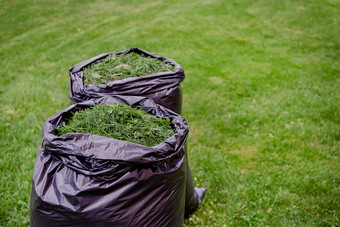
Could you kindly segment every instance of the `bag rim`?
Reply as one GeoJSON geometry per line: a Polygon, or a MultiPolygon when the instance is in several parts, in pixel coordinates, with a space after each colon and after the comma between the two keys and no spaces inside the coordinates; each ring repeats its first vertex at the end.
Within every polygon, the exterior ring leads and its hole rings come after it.
{"type": "Polygon", "coordinates": [[[108,96],[79,103],[74,104],[58,112],[47,119],[43,125],[42,134],[42,146],[45,152],[60,155],[69,155],[97,159],[138,163],[157,162],[171,157],[177,154],[185,143],[189,134],[189,127],[188,123],[183,117],[168,109],[155,103],[152,99],[139,96],[123,96],[115,95],[113,96],[108,96]],[[78,133],[70,133],[60,136],[56,136],[56,130],[62,123],[65,116],[70,114],[71,111],[75,111],[106,103],[111,104],[116,102],[120,102],[132,106],[139,106],[151,114],[160,117],[168,117],[173,125],[176,133],[156,146],[150,147],[135,143],[97,135],[78,133]]]}

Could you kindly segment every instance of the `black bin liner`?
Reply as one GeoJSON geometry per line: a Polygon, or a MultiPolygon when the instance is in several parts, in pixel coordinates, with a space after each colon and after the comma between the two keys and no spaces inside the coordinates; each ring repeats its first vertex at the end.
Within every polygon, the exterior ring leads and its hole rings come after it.
{"type": "Polygon", "coordinates": [[[175,62],[174,60],[165,58],[159,55],[142,50],[138,48],[132,48],[128,50],[105,53],[97,56],[80,63],[74,66],[69,69],[70,81],[69,96],[71,104],[88,100],[106,95],[112,96],[113,95],[118,95],[141,96],[152,98],[157,103],[177,113],[181,114],[182,102],[182,92],[180,86],[180,84],[183,80],[185,76],[182,66],[175,62]],[[84,85],[83,80],[83,69],[91,65],[102,61],[113,54],[124,55],[133,52],[146,57],[156,58],[174,66],[174,72],[161,72],[140,77],[133,77],[115,81],[100,85],[84,85]]]}
{"type": "Polygon", "coordinates": [[[134,96],[108,96],[72,105],[55,114],[44,123],[42,131],[42,143],[38,150],[34,167],[30,206],[30,226],[37,226],[177,226],[183,225],[184,218],[196,210],[201,202],[205,188],[194,188],[187,159],[186,145],[189,129],[187,121],[181,116],[155,103],[150,98],[134,96]],[[163,142],[153,147],[149,147],[134,143],[90,134],[74,133],[66,134],[60,137],[56,136],[56,128],[60,127],[63,121],[77,111],[105,103],[111,103],[120,102],[134,107],[138,106],[149,113],[159,117],[169,117],[176,133],[163,142]]]}

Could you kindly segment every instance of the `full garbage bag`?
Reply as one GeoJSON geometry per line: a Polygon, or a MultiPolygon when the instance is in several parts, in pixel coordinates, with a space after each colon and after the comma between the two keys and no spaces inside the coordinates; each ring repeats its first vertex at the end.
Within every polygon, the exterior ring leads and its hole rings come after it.
{"type": "Polygon", "coordinates": [[[106,95],[119,95],[142,96],[151,98],[157,103],[177,113],[181,114],[182,102],[182,93],[180,85],[185,76],[182,66],[175,62],[174,60],[165,58],[159,55],[142,50],[136,47],[122,51],[104,53],[75,65],[69,69],[70,81],[69,96],[71,104],[88,100],[106,95]],[[83,72],[84,68],[102,61],[113,54],[122,55],[128,54],[134,52],[140,55],[158,59],[174,66],[174,71],[170,72],[161,72],[139,77],[134,77],[113,81],[106,84],[96,85],[83,84],[83,72]]]}
{"type": "Polygon", "coordinates": [[[30,226],[177,226],[181,226],[185,217],[196,210],[201,202],[205,188],[194,188],[188,163],[186,144],[189,133],[188,123],[183,117],[174,112],[154,103],[150,98],[133,96],[109,96],[72,105],[60,111],[47,119],[43,126],[42,133],[42,142],[38,150],[34,167],[30,206],[30,226]],[[65,120],[71,117],[73,113],[83,109],[106,103],[110,103],[120,102],[133,107],[138,107],[160,118],[168,117],[175,132],[175,134],[153,148],[134,143],[91,134],[71,133],[56,137],[57,130],[65,120]]]}

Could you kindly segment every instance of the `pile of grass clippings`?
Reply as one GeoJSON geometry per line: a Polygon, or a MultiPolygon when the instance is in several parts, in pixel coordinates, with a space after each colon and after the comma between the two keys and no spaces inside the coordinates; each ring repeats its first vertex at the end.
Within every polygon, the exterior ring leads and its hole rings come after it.
{"type": "Polygon", "coordinates": [[[125,55],[113,55],[109,57],[100,63],[94,64],[84,69],[83,78],[84,84],[105,84],[111,81],[119,80],[131,77],[138,77],[160,72],[169,72],[174,70],[173,66],[155,58],[147,57],[142,56],[136,53],[130,53],[125,55]]]}
{"type": "Polygon", "coordinates": [[[74,113],[72,117],[66,120],[58,130],[57,136],[60,136],[69,133],[82,133],[99,135],[132,142],[148,146],[154,146],[162,142],[174,134],[174,131],[171,126],[168,118],[163,119],[149,114],[143,110],[137,109],[121,103],[115,103],[113,104],[104,104],[87,109],[74,113]]]}

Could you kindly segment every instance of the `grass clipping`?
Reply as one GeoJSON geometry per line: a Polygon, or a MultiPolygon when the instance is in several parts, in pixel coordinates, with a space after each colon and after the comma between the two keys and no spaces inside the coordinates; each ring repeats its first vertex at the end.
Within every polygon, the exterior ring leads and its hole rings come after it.
{"type": "Polygon", "coordinates": [[[92,84],[96,85],[101,84],[105,84],[111,81],[119,80],[132,77],[138,77],[160,72],[170,72],[174,70],[173,66],[155,58],[147,57],[142,56],[136,53],[130,53],[125,55],[113,55],[107,58],[103,61],[99,63],[90,66],[84,69],[83,78],[84,84],[92,84]]]}
{"type": "Polygon", "coordinates": [[[69,133],[82,133],[99,135],[132,142],[147,146],[154,146],[162,142],[174,134],[174,131],[171,126],[168,118],[163,119],[149,114],[143,110],[137,109],[121,103],[115,103],[113,104],[104,104],[80,111],[75,113],[70,119],[66,120],[59,129],[57,135],[60,136],[69,133]]]}

